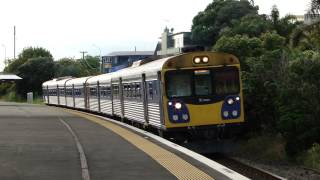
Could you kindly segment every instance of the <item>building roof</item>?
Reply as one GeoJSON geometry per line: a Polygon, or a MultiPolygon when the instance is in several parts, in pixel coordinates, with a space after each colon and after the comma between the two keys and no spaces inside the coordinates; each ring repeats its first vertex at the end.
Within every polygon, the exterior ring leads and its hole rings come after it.
{"type": "Polygon", "coordinates": [[[12,74],[0,74],[0,80],[21,80],[22,78],[16,75],[12,74]]]}
{"type": "Polygon", "coordinates": [[[154,53],[154,51],[115,51],[117,52],[112,52],[106,55],[107,56],[130,56],[139,55],[137,56],[142,55],[153,55],[154,53]]]}

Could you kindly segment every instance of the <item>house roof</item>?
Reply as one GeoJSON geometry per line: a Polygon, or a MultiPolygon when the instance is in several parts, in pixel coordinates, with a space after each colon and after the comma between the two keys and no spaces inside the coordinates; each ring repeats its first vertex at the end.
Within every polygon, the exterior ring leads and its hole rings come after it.
{"type": "Polygon", "coordinates": [[[107,56],[127,56],[142,55],[153,55],[154,53],[154,51],[115,51],[117,52],[112,52],[106,55],[107,56]]]}

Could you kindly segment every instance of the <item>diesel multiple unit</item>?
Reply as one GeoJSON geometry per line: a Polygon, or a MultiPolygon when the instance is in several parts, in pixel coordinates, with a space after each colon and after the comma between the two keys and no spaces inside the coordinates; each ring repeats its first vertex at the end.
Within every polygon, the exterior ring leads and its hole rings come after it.
{"type": "Polygon", "coordinates": [[[60,78],[51,80],[43,83],[43,97],[46,104],[68,107],[108,115],[146,127],[151,127],[162,132],[173,132],[178,133],[194,131],[205,132],[215,131],[219,127],[227,128],[232,126],[236,126],[244,122],[244,117],[242,87],[240,76],[240,65],[238,59],[234,56],[229,54],[212,52],[193,52],[155,60],[143,60],[136,62],[131,67],[115,72],[96,76],[77,78],[60,78]]]}

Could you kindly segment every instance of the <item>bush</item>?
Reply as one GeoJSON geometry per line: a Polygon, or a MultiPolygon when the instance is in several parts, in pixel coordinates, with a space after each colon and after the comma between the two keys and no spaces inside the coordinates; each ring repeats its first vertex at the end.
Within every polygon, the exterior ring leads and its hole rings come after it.
{"type": "Polygon", "coordinates": [[[305,52],[307,53],[302,53],[297,57],[291,57],[294,59],[290,64],[288,68],[288,74],[286,80],[282,83],[279,100],[279,117],[278,128],[283,134],[287,141],[286,151],[290,156],[294,156],[303,151],[310,148],[315,143],[320,143],[320,123],[319,119],[320,113],[320,71],[320,55],[317,53],[305,52]]]}
{"type": "Polygon", "coordinates": [[[316,143],[305,153],[305,154],[303,158],[303,162],[305,166],[319,170],[320,170],[320,144],[316,143]]]}

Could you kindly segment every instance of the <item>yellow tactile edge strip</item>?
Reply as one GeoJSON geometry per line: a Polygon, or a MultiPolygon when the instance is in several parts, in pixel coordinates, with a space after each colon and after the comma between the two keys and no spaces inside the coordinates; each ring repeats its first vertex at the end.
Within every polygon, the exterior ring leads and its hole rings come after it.
{"type": "Polygon", "coordinates": [[[119,126],[107,121],[77,111],[69,110],[65,110],[71,113],[85,118],[91,121],[101,125],[104,127],[109,129],[119,135],[132,144],[147,154],[165,168],[171,173],[179,179],[184,180],[196,179],[207,180],[212,180],[213,178],[201,170],[187,162],[173,153],[155,144],[132,132],[119,126]]]}

